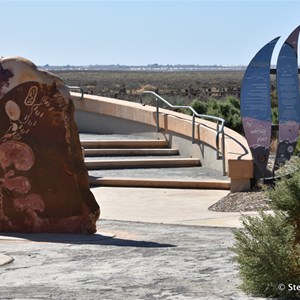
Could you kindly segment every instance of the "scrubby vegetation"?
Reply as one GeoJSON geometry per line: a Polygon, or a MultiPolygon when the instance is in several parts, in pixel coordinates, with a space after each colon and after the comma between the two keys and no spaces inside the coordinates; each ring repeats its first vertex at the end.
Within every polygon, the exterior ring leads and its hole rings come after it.
{"type": "MultiPolygon", "coordinates": [[[[239,107],[240,86],[243,75],[243,71],[213,71],[191,72],[143,72],[91,71],[61,71],[55,73],[65,81],[67,85],[82,87],[86,93],[133,101],[138,102],[141,93],[146,90],[150,90],[159,94],[171,103],[175,105],[191,105],[198,113],[212,115],[224,118],[228,127],[241,132],[242,128],[239,107]]],[[[189,113],[186,109],[180,112],[189,113]]],[[[147,104],[151,103],[150,98],[147,104]]]]}
{"type": "MultiPolygon", "coordinates": [[[[242,133],[242,125],[240,113],[240,105],[239,101],[240,93],[240,89],[244,71],[193,71],[173,72],[163,71],[159,72],[141,71],[56,71],[55,74],[62,78],[68,86],[81,86],[86,93],[138,102],[142,92],[146,90],[150,90],[157,93],[174,105],[191,105],[198,113],[212,115],[224,118],[226,121],[226,126],[242,133]]],[[[275,125],[278,121],[277,104],[277,97],[274,85],[275,76],[271,75],[272,89],[271,94],[273,122],[275,125]]],[[[179,110],[184,113],[191,113],[187,110],[179,110]]],[[[150,98],[147,104],[154,104],[150,98]]]]}
{"type": "Polygon", "coordinates": [[[193,71],[173,72],[163,71],[159,72],[139,71],[56,71],[55,74],[64,80],[67,85],[73,85],[82,87],[86,93],[116,98],[133,101],[138,101],[139,95],[143,90],[151,90],[156,92],[165,97],[175,98],[179,97],[183,98],[185,102],[189,102],[195,98],[203,100],[207,100],[211,96],[224,98],[229,95],[235,95],[239,96],[239,92],[244,71],[193,71]]]}
{"type": "Polygon", "coordinates": [[[247,292],[257,296],[272,297],[284,297],[285,299],[300,298],[300,201],[299,197],[300,193],[300,171],[297,171],[292,177],[283,179],[276,183],[275,188],[268,191],[268,195],[272,202],[272,208],[275,214],[268,214],[261,212],[259,217],[255,217],[245,216],[242,218],[244,229],[234,230],[236,241],[233,251],[237,254],[236,259],[239,265],[240,274],[242,279],[242,288],[247,292]]]}
{"type": "Polygon", "coordinates": [[[241,133],[243,129],[242,128],[242,124],[240,112],[240,103],[238,99],[232,96],[228,96],[222,101],[211,98],[205,102],[197,100],[197,99],[192,102],[191,105],[199,114],[204,114],[216,116],[220,117],[226,120],[225,125],[230,128],[236,131],[241,133]]]}

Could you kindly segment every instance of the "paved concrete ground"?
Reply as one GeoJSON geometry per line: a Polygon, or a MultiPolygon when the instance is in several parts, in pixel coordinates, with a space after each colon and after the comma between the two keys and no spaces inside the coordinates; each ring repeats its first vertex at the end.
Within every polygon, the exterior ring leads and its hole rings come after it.
{"type": "Polygon", "coordinates": [[[226,190],[171,189],[132,188],[131,188],[100,187],[91,189],[98,201],[101,207],[101,218],[113,220],[170,224],[208,226],[223,227],[241,227],[240,219],[241,213],[235,212],[230,213],[209,211],[208,207],[215,203],[230,192],[226,190]]]}
{"type": "Polygon", "coordinates": [[[0,267],[0,281],[1,299],[102,299],[109,300],[128,299],[132,300],[141,299],[149,300],[158,299],[176,300],[187,299],[258,299],[244,294],[238,287],[240,283],[237,266],[233,260],[234,255],[229,248],[234,244],[232,230],[226,226],[238,225],[238,215],[213,213],[207,211],[207,207],[229,191],[133,189],[100,187],[92,190],[101,206],[102,212],[101,220],[97,223],[98,233],[94,235],[10,234],[0,236],[0,262],[11,257],[13,261],[0,267]]]}

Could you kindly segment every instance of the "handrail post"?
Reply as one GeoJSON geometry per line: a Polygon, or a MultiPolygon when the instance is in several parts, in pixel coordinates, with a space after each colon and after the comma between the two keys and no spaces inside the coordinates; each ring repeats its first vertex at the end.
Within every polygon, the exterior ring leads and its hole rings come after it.
{"type": "Polygon", "coordinates": [[[222,153],[222,162],[223,172],[223,176],[227,175],[226,174],[226,170],[225,155],[225,137],[224,128],[222,128],[222,151],[221,149],[222,153]]]}
{"type": "Polygon", "coordinates": [[[157,128],[157,132],[161,131],[160,130],[159,121],[159,105],[158,98],[156,98],[156,116],[157,128]]]}
{"type": "Polygon", "coordinates": [[[219,129],[219,122],[217,122],[216,129],[216,150],[217,148],[216,155],[216,159],[218,160],[220,158],[219,153],[219,132],[220,134],[219,129]]]}
{"type": "Polygon", "coordinates": [[[196,143],[195,142],[195,115],[193,112],[192,127],[192,144],[196,143]]]}

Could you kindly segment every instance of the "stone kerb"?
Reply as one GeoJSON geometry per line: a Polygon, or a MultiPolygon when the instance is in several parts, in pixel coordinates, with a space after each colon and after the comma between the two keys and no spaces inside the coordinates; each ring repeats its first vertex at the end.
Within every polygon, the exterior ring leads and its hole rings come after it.
{"type": "Polygon", "coordinates": [[[100,212],[99,207],[93,195],[89,189],[88,177],[83,158],[77,129],[74,119],[74,107],[68,90],[61,80],[49,73],[38,70],[33,63],[25,59],[17,57],[0,59],[0,231],[13,232],[50,232],[73,233],[94,233],[96,229],[96,222],[100,212]]]}
{"type": "MultiPolygon", "coordinates": [[[[156,111],[155,107],[147,106],[141,106],[140,104],[127,101],[91,95],[85,95],[83,100],[80,101],[80,94],[76,93],[71,93],[74,103],[76,111],[82,111],[120,118],[153,126],[154,131],[156,126],[156,111]]],[[[226,174],[231,178],[232,190],[235,191],[248,190],[250,187],[250,180],[253,176],[253,159],[248,145],[244,137],[232,130],[225,127],[225,156],[226,174]]],[[[192,130],[192,117],[190,116],[160,108],[159,122],[160,128],[166,131],[175,132],[188,138],[191,138],[192,130]]],[[[214,148],[216,147],[216,124],[206,120],[196,118],[196,122],[195,139],[198,139],[214,148]]]]}

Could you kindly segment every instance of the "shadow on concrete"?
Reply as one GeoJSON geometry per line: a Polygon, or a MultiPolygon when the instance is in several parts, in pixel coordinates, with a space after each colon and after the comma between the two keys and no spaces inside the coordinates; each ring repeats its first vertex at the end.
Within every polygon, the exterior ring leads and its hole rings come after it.
{"type": "Polygon", "coordinates": [[[29,242],[59,243],[71,244],[78,245],[84,244],[89,245],[103,245],[108,246],[127,247],[150,248],[159,248],[176,247],[175,245],[169,244],[165,244],[148,241],[143,241],[117,238],[113,235],[102,235],[98,233],[90,235],[78,234],[67,234],[45,233],[0,233],[0,241],[29,242]]]}

